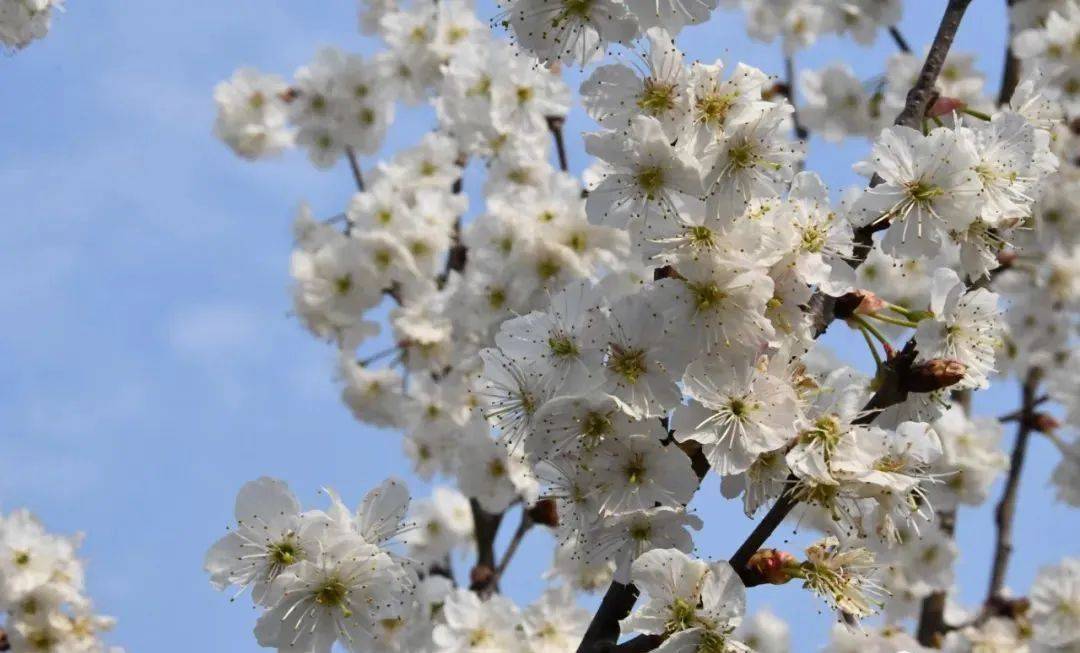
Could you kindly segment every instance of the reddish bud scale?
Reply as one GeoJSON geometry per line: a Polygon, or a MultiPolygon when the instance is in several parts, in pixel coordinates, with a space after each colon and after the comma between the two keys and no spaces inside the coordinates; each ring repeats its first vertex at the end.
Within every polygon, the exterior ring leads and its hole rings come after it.
{"type": "Polygon", "coordinates": [[[776,549],[761,549],[751,556],[746,566],[759,575],[766,582],[772,584],[786,584],[792,577],[789,572],[790,568],[798,563],[792,554],[776,549]]]}
{"type": "Polygon", "coordinates": [[[912,392],[932,392],[954,385],[963,379],[966,373],[966,366],[958,361],[936,358],[912,366],[907,378],[906,389],[912,392]]]}
{"type": "Polygon", "coordinates": [[[478,564],[471,569],[470,574],[470,587],[474,589],[485,588],[489,586],[494,581],[495,575],[495,571],[491,566],[483,564],[478,564]]]}
{"type": "Polygon", "coordinates": [[[557,509],[557,505],[554,499],[540,499],[535,505],[528,509],[528,517],[535,523],[554,528],[558,526],[559,520],[557,509]]]}
{"type": "Polygon", "coordinates": [[[927,118],[933,118],[951,114],[957,111],[961,111],[967,107],[967,104],[960,99],[948,97],[938,97],[927,111],[927,118]]]}
{"type": "Polygon", "coordinates": [[[1061,425],[1060,421],[1048,414],[1039,412],[1032,416],[1031,427],[1042,433],[1051,434],[1058,429],[1061,425]]]}

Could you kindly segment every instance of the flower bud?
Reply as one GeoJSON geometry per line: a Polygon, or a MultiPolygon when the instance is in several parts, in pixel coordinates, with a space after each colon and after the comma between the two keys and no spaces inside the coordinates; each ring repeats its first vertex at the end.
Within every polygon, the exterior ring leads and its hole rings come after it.
{"type": "Polygon", "coordinates": [[[766,582],[772,584],[786,584],[792,577],[789,570],[798,564],[795,558],[792,554],[776,549],[761,549],[751,556],[747,564],[748,568],[756,573],[766,582]]]}
{"type": "Polygon", "coordinates": [[[1033,415],[1031,422],[1031,427],[1042,433],[1051,434],[1057,430],[1061,425],[1060,421],[1048,414],[1040,412],[1033,415]]]}
{"type": "Polygon", "coordinates": [[[470,588],[475,590],[491,586],[495,578],[495,571],[491,566],[484,564],[478,564],[470,570],[470,588]]]}
{"type": "Polygon", "coordinates": [[[966,103],[958,98],[944,97],[938,97],[932,105],[927,111],[926,116],[930,118],[938,117],[951,114],[955,111],[961,111],[967,107],[966,103]]]}
{"type": "Polygon", "coordinates": [[[554,528],[558,526],[559,521],[557,509],[557,505],[554,499],[547,498],[538,500],[532,507],[528,508],[528,517],[535,523],[554,528]]]}
{"type": "Polygon", "coordinates": [[[939,358],[935,358],[913,365],[906,380],[906,389],[911,392],[931,392],[952,386],[962,380],[966,374],[966,366],[958,361],[939,358]]]}
{"type": "Polygon", "coordinates": [[[1015,250],[1009,249],[1003,249],[996,254],[997,262],[1001,268],[1009,268],[1018,259],[1018,254],[1015,250]]]}
{"type": "Polygon", "coordinates": [[[859,289],[845,294],[836,299],[834,307],[834,315],[839,319],[847,319],[855,315],[871,315],[886,308],[888,304],[871,291],[859,289]]]}

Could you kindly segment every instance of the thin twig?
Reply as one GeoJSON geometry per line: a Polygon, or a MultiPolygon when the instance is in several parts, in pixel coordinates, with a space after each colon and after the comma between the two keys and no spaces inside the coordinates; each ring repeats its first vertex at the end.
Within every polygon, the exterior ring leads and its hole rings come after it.
{"type": "Polygon", "coordinates": [[[936,93],[935,84],[945,63],[948,53],[965,12],[971,0],[949,0],[939,27],[916,82],[912,89],[908,92],[904,109],[896,119],[895,124],[918,129],[930,103],[936,93]]]}
{"type": "Polygon", "coordinates": [[[568,159],[564,141],[563,131],[563,127],[565,123],[565,117],[561,116],[549,116],[546,118],[549,130],[552,134],[556,148],[560,169],[565,172],[568,171],[568,159]]]}
{"type": "MultiPolygon", "coordinates": [[[[1017,421],[1023,417],[1024,412],[1022,408],[998,417],[998,421],[1002,423],[1017,421]]],[[[1049,395],[1042,395],[1034,399],[1032,406],[1032,408],[1037,407],[1050,400],[1049,395]]]]}
{"type": "Polygon", "coordinates": [[[354,149],[350,146],[345,148],[346,154],[358,191],[362,192],[365,190],[365,186],[357,156],[354,149]]]}
{"type": "Polygon", "coordinates": [[[905,53],[910,53],[911,49],[906,39],[896,26],[891,26],[887,29],[890,35],[896,44],[899,50],[905,53]]]}
{"type": "Polygon", "coordinates": [[[470,504],[474,528],[474,536],[477,548],[477,561],[470,574],[470,589],[485,598],[498,591],[498,579],[496,573],[496,566],[494,544],[498,529],[503,517],[503,513],[494,514],[483,510],[476,499],[470,499],[470,504]]]}
{"type": "Polygon", "coordinates": [[[785,83],[783,87],[785,95],[793,108],[792,120],[796,136],[801,140],[805,140],[809,137],[809,132],[805,126],[800,122],[796,101],[796,83],[793,57],[789,55],[784,58],[785,75],[786,79],[785,83]]]}
{"type": "Polygon", "coordinates": [[[496,584],[501,578],[519,547],[525,535],[534,523],[530,515],[527,507],[523,507],[522,512],[521,519],[503,556],[496,568],[495,577],[496,584]]]}
{"type": "Polygon", "coordinates": [[[1006,12],[1010,17],[1006,35],[1005,61],[1003,67],[1003,73],[997,101],[998,106],[1004,106],[1008,104],[1019,82],[1021,69],[1021,63],[1012,48],[1012,36],[1013,27],[1011,21],[1011,13],[1010,8],[1015,4],[1016,0],[1006,0],[1006,12]]]}
{"type": "Polygon", "coordinates": [[[995,520],[997,535],[986,602],[989,605],[1001,598],[1001,593],[1004,586],[1006,573],[1013,547],[1012,540],[1013,525],[1020,478],[1026,455],[1027,444],[1033,429],[1033,421],[1036,393],[1041,377],[1040,368],[1032,368],[1028,373],[1021,388],[1022,404],[1016,438],[1010,459],[1010,463],[1003,492],[995,511],[995,520]]]}
{"type": "MultiPolygon", "coordinates": [[[[940,590],[933,592],[922,600],[919,619],[916,632],[918,642],[924,646],[933,647],[940,647],[940,638],[950,629],[944,618],[947,600],[947,591],[940,590]]],[[[939,526],[943,534],[952,539],[955,532],[956,516],[955,510],[939,512],[939,526]]]]}
{"type": "Polygon", "coordinates": [[[358,360],[357,363],[362,367],[366,367],[389,355],[399,351],[399,345],[395,344],[394,346],[375,353],[365,358],[358,360]]]}

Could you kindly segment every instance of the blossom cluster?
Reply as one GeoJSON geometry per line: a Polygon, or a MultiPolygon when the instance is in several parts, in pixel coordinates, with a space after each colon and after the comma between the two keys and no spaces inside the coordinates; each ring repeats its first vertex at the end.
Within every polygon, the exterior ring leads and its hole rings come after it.
{"type": "Polygon", "coordinates": [[[122,653],[121,649],[106,646],[100,639],[100,634],[113,628],[114,619],[96,614],[85,590],[83,562],[76,555],[82,537],[64,537],[47,532],[35,516],[24,508],[5,515],[0,514],[0,610],[7,614],[0,637],[4,649],[17,653],[55,652],[72,653],[122,653]]]}
{"type": "Polygon", "coordinates": [[[21,49],[33,41],[44,37],[50,29],[52,17],[54,12],[63,10],[63,0],[0,0],[0,45],[12,49],[21,49]]]}
{"type": "Polygon", "coordinates": [[[468,533],[452,510],[442,515],[447,499],[437,493],[434,503],[417,506],[415,521],[406,521],[410,498],[402,482],[390,478],[365,496],[356,509],[351,511],[332,490],[324,490],[330,502],[325,510],[302,510],[299,502],[284,482],[264,477],[243,486],[237,497],[235,511],[236,525],[207,552],[205,567],[217,589],[236,588],[238,595],[249,590],[253,602],[263,610],[254,631],[258,643],[272,648],[328,653],[336,642],[355,652],[381,651],[407,653],[424,651],[525,650],[536,653],[568,650],[583,634],[588,615],[574,605],[568,587],[551,587],[539,601],[522,611],[510,601],[496,597],[483,603],[475,592],[455,588],[445,573],[433,573],[412,554],[435,553],[440,539],[450,542],[468,533]],[[394,540],[409,541],[409,556],[398,554],[394,540]],[[527,649],[515,648],[523,634],[527,649]]]}
{"type": "MultiPolygon", "coordinates": [[[[882,82],[868,85],[837,64],[782,83],[753,65],[688,61],[674,39],[682,28],[708,19],[716,2],[587,0],[514,0],[494,20],[512,40],[502,41],[461,1],[434,3],[364,2],[360,30],[381,38],[387,48],[370,58],[325,48],[290,81],[243,68],[216,89],[218,136],[242,157],[255,159],[301,145],[319,168],[348,158],[358,189],[339,216],[321,220],[301,208],[291,263],[295,312],[313,335],[337,347],[343,400],[361,422],[403,431],[405,450],[420,478],[451,481],[411,507],[399,481],[381,485],[352,515],[332,493],[331,509],[305,512],[280,482],[262,479],[244,487],[237,502],[237,529],[212,549],[206,564],[215,585],[248,588],[264,612],[255,631],[260,644],[284,650],[325,651],[337,640],[351,650],[446,651],[576,651],[587,621],[572,605],[572,591],[635,586],[648,598],[622,624],[622,635],[652,638],[658,651],[786,650],[786,632],[764,613],[743,621],[748,586],[797,581],[849,620],[883,613],[882,650],[919,649],[897,625],[919,614],[922,600],[951,590],[957,549],[948,522],[959,505],[982,505],[1009,464],[999,419],[975,417],[958,399],[1012,377],[1029,391],[1022,411],[1010,419],[1053,440],[1063,456],[1051,479],[1063,501],[1080,504],[1080,445],[1031,404],[1039,387],[1080,427],[1075,340],[1080,289],[1080,194],[1068,34],[1080,29],[1076,4],[1015,9],[1013,50],[1025,53],[1014,89],[999,100],[989,96],[972,57],[950,53],[916,119],[905,121],[925,58],[904,51],[890,58],[882,82]],[[710,484],[752,516],[783,509],[821,536],[799,556],[769,549],[712,563],[695,558],[693,497],[710,484]],[[540,522],[558,538],[547,594],[524,611],[495,592],[505,563],[484,559],[501,517],[520,503],[523,531],[540,522]],[[805,163],[804,129],[833,141],[856,135],[873,140],[867,157],[854,168],[867,182],[834,192],[805,163]],[[592,65],[579,90],[581,106],[598,127],[583,138],[591,161],[580,181],[568,172],[563,127],[573,101],[558,62],[592,65]],[[398,102],[431,104],[438,124],[412,145],[363,170],[360,157],[380,152],[398,102]],[[819,338],[833,321],[865,342],[873,369],[839,359],[819,338]],[[467,589],[455,587],[450,561],[476,544],[479,559],[467,589]],[[472,206],[463,179],[482,168],[482,207],[472,206]],[[615,43],[625,54],[600,62],[615,43]],[[400,533],[400,555],[386,542],[400,533]]],[[[826,33],[850,34],[864,44],[899,19],[900,2],[745,0],[753,35],[766,40],[782,35],[788,55],[826,33]]],[[[950,648],[969,651],[1007,620],[1018,651],[1029,639],[1051,649],[1074,646],[1080,631],[1059,614],[1076,605],[1075,564],[1037,581],[1028,612],[1003,616],[998,595],[970,620],[951,614],[950,648]]],[[[866,645],[844,626],[833,635],[836,650],[866,645]]]]}

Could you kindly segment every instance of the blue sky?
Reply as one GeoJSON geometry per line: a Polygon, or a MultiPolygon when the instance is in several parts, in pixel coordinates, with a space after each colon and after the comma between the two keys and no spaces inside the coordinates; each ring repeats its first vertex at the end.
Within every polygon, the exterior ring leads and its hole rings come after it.
{"type": "MultiPolygon", "coordinates": [[[[203,553],[229,522],[234,493],[244,481],[266,474],[286,479],[309,505],[317,503],[319,486],[335,486],[352,502],[388,474],[410,477],[397,435],[359,426],[339,402],[331,378],[334,355],[289,317],[287,261],[292,210],[305,199],[319,216],[340,213],[353,189],[345,164],[325,173],[310,168],[301,152],[256,165],[241,162],[212,138],[212,86],[242,64],[288,75],[325,43],[370,53],[378,46],[357,36],[352,2],[302,3],[261,0],[149,0],[138,2],[72,0],[47,39],[0,61],[0,196],[4,208],[0,236],[0,509],[29,506],[55,531],[86,531],[89,587],[101,610],[120,618],[112,641],[134,651],[255,651],[252,608],[213,592],[200,569],[203,553]]],[[[1054,503],[1046,478],[1056,456],[1047,441],[1035,441],[1023,485],[1009,585],[1024,590],[1039,566],[1076,551],[1077,515],[1054,503]]],[[[779,46],[751,43],[742,33],[742,16],[722,11],[709,25],[688,29],[679,41],[692,57],[743,61],[780,73],[779,46]]],[[[716,478],[709,478],[694,503],[709,525],[697,539],[702,557],[726,557],[752,526],[737,506],[721,501],[716,478]]],[[[974,602],[984,594],[992,539],[990,509],[961,511],[959,580],[965,600],[974,602]]],[[[817,602],[794,587],[752,589],[751,606],[768,605],[791,620],[800,652],[823,644],[829,625],[817,602]]],[[[956,50],[979,52],[991,89],[1000,75],[1004,1],[977,0],[957,40],[956,50]]],[[[797,59],[814,68],[842,58],[866,78],[879,74],[894,45],[884,37],[870,49],[828,38],[797,59]]],[[[504,585],[522,603],[536,597],[549,558],[550,537],[532,533],[504,585]]],[[[857,181],[849,166],[866,151],[865,141],[830,146],[815,139],[809,164],[834,187],[857,181]]],[[[918,50],[930,40],[940,3],[910,2],[902,28],[918,50]]],[[[401,111],[386,151],[407,145],[432,122],[428,110],[401,111]]],[[[994,414],[1013,409],[1016,389],[1007,387],[978,396],[976,404],[994,414]]],[[[567,127],[571,163],[579,171],[586,163],[578,133],[589,127],[579,114],[567,127]]],[[[488,19],[494,7],[484,3],[478,12],[488,19]]]]}

